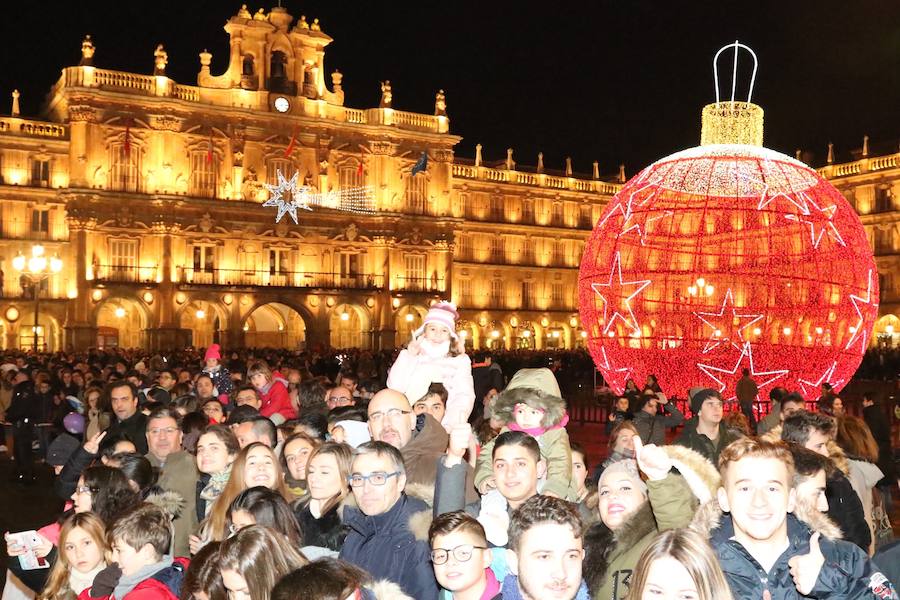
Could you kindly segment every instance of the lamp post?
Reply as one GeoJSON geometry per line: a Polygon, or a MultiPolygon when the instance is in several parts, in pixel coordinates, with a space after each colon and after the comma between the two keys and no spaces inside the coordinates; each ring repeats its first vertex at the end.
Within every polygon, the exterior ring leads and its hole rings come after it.
{"type": "Polygon", "coordinates": [[[31,247],[31,257],[27,258],[20,252],[12,259],[13,268],[31,282],[33,288],[35,305],[34,312],[33,341],[33,352],[38,353],[39,309],[39,302],[40,284],[51,276],[60,272],[64,266],[61,259],[55,255],[49,259],[45,255],[45,248],[39,244],[31,247]]]}

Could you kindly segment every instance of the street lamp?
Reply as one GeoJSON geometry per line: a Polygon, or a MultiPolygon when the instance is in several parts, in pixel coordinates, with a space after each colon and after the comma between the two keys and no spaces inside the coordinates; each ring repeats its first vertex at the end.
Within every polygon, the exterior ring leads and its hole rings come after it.
{"type": "Polygon", "coordinates": [[[12,260],[13,268],[31,282],[34,292],[34,300],[35,304],[34,313],[33,342],[33,352],[38,353],[39,311],[39,302],[40,284],[51,276],[60,272],[63,267],[63,262],[56,254],[49,259],[45,256],[45,248],[38,244],[31,247],[31,257],[27,258],[20,251],[12,260]]]}

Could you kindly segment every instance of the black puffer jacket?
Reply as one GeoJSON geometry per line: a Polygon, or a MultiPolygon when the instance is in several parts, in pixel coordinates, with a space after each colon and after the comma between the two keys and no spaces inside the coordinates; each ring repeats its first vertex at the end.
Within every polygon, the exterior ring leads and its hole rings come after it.
{"type": "Polygon", "coordinates": [[[340,551],[349,528],[343,522],[341,516],[343,509],[342,505],[337,505],[318,518],[312,515],[308,503],[295,507],[294,514],[302,534],[302,542],[304,546],[312,546],[326,548],[335,551],[340,551]]]}
{"type": "Polygon", "coordinates": [[[829,507],[827,514],[842,531],[844,539],[855,544],[867,552],[871,541],[871,532],[866,521],[863,507],[860,499],[852,487],[851,483],[841,471],[836,469],[828,479],[826,483],[826,496],[829,507]]]}
{"type": "Polygon", "coordinates": [[[767,573],[740,543],[731,538],[735,535],[731,514],[721,514],[714,500],[700,509],[692,527],[708,537],[735,598],[762,599],[765,591],[769,591],[772,600],[799,600],[806,598],[851,600],[862,599],[897,599],[896,594],[890,582],[871,562],[865,552],[849,542],[828,537],[826,533],[822,533],[819,544],[825,560],[810,596],[803,596],[796,589],[788,564],[791,557],[808,554],[813,531],[808,524],[791,514],[787,514],[787,532],[789,547],[767,573]]]}

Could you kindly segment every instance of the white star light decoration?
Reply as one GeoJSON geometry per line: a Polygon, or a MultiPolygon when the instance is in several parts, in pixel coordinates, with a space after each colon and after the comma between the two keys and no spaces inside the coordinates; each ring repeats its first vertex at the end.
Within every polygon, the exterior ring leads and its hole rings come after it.
{"type": "Polygon", "coordinates": [[[620,253],[617,251],[610,273],[608,283],[591,283],[592,288],[604,303],[603,312],[604,326],[603,333],[605,334],[609,332],[616,319],[622,320],[627,326],[632,328],[632,335],[640,335],[640,328],[631,306],[631,301],[645,288],[650,284],[652,280],[642,280],[626,282],[622,280],[621,259],[620,253]],[[614,285],[613,278],[616,273],[618,277],[618,285],[621,289],[627,286],[635,286],[634,291],[624,299],[624,309],[627,313],[627,317],[616,310],[610,318],[608,314],[609,302],[607,295],[614,297],[611,293],[614,285]],[[606,295],[603,295],[606,287],[606,295]]]}
{"type": "Polygon", "coordinates": [[[264,184],[271,196],[263,203],[263,207],[277,207],[276,223],[280,222],[285,214],[289,214],[294,222],[298,224],[297,209],[312,211],[308,202],[308,188],[298,188],[297,183],[299,172],[295,172],[288,181],[280,171],[276,171],[278,185],[264,184]],[[304,195],[303,190],[307,191],[304,195]]]}
{"type": "Polygon", "coordinates": [[[808,393],[807,387],[812,388],[814,394],[820,387],[822,383],[828,383],[836,388],[840,388],[843,383],[843,379],[836,380],[832,380],[833,375],[837,365],[837,361],[834,361],[829,368],[827,368],[815,382],[803,379],[797,379],[802,389],[802,395],[805,397],[811,397],[808,393]]]}
{"type": "Polygon", "coordinates": [[[804,219],[797,215],[793,215],[789,214],[785,215],[786,219],[792,220],[809,226],[811,243],[815,249],[818,249],[823,236],[827,233],[829,237],[842,246],[847,246],[837,229],[834,225],[832,220],[837,210],[837,205],[833,205],[825,207],[819,207],[812,198],[801,193],[797,194],[804,196],[807,204],[807,218],[804,219]],[[816,209],[819,213],[818,215],[808,210],[810,205],[816,209]],[[820,228],[817,236],[816,229],[817,223],[820,228]],[[819,218],[819,215],[823,215],[827,218],[819,218]]]}
{"type": "Polygon", "coordinates": [[[872,270],[870,269],[867,274],[867,289],[865,298],[854,294],[850,294],[849,298],[858,316],[858,321],[850,330],[852,334],[844,349],[847,350],[857,341],[861,340],[863,349],[867,348],[867,333],[863,327],[864,321],[864,317],[860,305],[873,307],[872,300],[872,282],[873,284],[872,270]]]}
{"type": "Polygon", "coordinates": [[[625,367],[617,368],[609,361],[605,348],[601,347],[600,350],[603,360],[596,365],[604,370],[604,377],[608,386],[618,394],[624,393],[625,383],[631,375],[634,370],[630,367],[625,367]]]}
{"type": "MultiPolygon", "coordinates": [[[[721,368],[703,364],[697,362],[697,367],[714,381],[718,384],[717,392],[722,393],[728,385],[713,373],[731,376],[727,379],[734,383],[736,374],[746,355],[748,357],[750,374],[755,378],[768,378],[757,384],[759,390],[790,372],[786,369],[761,372],[756,371],[753,359],[752,348],[750,342],[744,342],[741,353],[733,368],[721,368]]],[[[736,394],[732,393],[729,397],[725,398],[725,402],[735,400],[736,394]]]]}
{"type": "Polygon", "coordinates": [[[313,188],[306,186],[298,186],[298,180],[299,172],[295,172],[288,181],[280,171],[276,171],[278,185],[264,184],[271,196],[261,206],[266,207],[277,207],[276,223],[280,222],[285,214],[289,214],[296,225],[298,223],[297,209],[312,211],[312,206],[327,208],[365,214],[371,214],[376,213],[372,196],[371,188],[367,186],[335,190],[322,194],[313,193],[313,188]]]}
{"type": "Polygon", "coordinates": [[[722,305],[718,313],[706,312],[695,312],[694,314],[705,324],[711,328],[712,332],[710,337],[702,351],[705,354],[716,348],[721,344],[727,342],[740,351],[741,347],[732,337],[735,331],[742,342],[746,341],[743,335],[744,330],[763,318],[763,314],[738,314],[734,306],[732,290],[729,288],[726,292],[722,305]],[[750,320],[742,325],[734,326],[734,320],[750,320]],[[718,326],[715,322],[711,322],[712,318],[724,319],[718,326]]]}

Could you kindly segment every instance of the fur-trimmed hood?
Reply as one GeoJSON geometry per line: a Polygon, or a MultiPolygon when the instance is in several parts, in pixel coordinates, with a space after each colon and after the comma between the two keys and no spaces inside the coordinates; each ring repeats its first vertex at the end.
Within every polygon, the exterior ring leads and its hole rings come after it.
{"type": "Polygon", "coordinates": [[[183,497],[178,493],[171,491],[166,491],[156,486],[152,486],[146,496],[144,501],[160,508],[168,516],[170,520],[174,520],[180,516],[185,507],[186,503],[183,497]]]}
{"type": "MultiPolygon", "coordinates": [[[[827,443],[827,448],[829,452],[829,458],[833,461],[835,465],[845,476],[849,476],[850,469],[848,459],[843,449],[833,440],[829,439],[827,443]]],[[[775,443],[782,441],[781,437],[782,431],[782,424],[780,424],[759,437],[762,440],[775,443]]]]}
{"type": "MultiPolygon", "coordinates": [[[[827,516],[806,502],[798,500],[792,514],[814,532],[819,532],[822,536],[834,540],[842,539],[842,534],[839,527],[832,522],[827,516]]],[[[718,500],[714,498],[699,507],[689,527],[709,540],[713,532],[719,528],[724,513],[719,505],[718,500]]]]}
{"type": "Polygon", "coordinates": [[[544,411],[544,417],[541,423],[542,427],[548,428],[560,423],[566,413],[566,402],[561,397],[552,395],[537,388],[527,387],[519,387],[508,389],[497,396],[493,405],[493,416],[505,424],[515,421],[514,410],[516,405],[521,403],[544,411]]]}
{"type": "Polygon", "coordinates": [[[649,502],[645,502],[633,515],[614,532],[605,525],[602,521],[598,520],[585,531],[584,538],[584,546],[587,550],[583,563],[583,573],[589,589],[593,591],[599,589],[606,578],[612,555],[618,548],[629,548],[633,546],[644,537],[656,530],[656,522],[649,502]]]}
{"type": "Polygon", "coordinates": [[[361,589],[361,597],[365,600],[415,600],[406,595],[398,585],[387,580],[381,580],[367,585],[361,589]]]}
{"type": "Polygon", "coordinates": [[[721,481],[717,468],[701,454],[694,450],[680,445],[670,445],[662,447],[701,505],[715,497],[721,481]]]}

